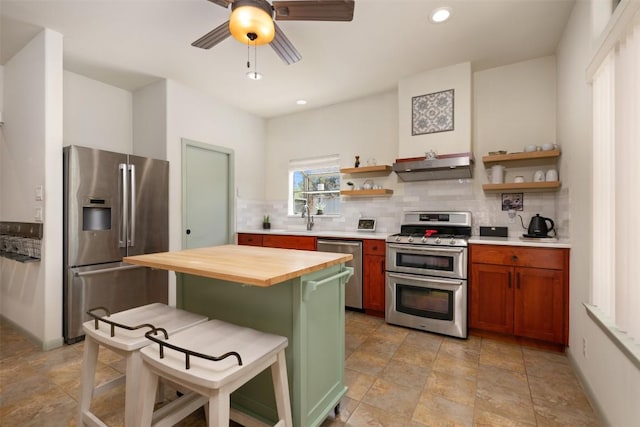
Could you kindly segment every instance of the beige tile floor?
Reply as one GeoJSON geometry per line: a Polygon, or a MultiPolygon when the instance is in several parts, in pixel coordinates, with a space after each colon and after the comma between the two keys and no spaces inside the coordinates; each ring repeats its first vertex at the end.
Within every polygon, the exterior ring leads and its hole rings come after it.
{"type": "MultiPolygon", "coordinates": [[[[469,425],[486,426],[600,426],[565,356],[477,337],[461,340],[388,325],[381,319],[347,311],[346,322],[346,358],[345,379],[349,389],[341,404],[341,410],[337,418],[329,417],[322,426],[366,426],[405,427],[469,425]]],[[[5,321],[0,321],[0,426],[70,426],[75,424],[82,352],[82,343],[43,352],[5,321]]],[[[111,426],[122,426],[123,393],[121,386],[96,399],[92,410],[111,426]]],[[[99,382],[118,376],[124,369],[121,357],[104,350],[99,357],[99,382]]],[[[201,409],[179,425],[184,426],[205,426],[204,417],[201,409]]]]}

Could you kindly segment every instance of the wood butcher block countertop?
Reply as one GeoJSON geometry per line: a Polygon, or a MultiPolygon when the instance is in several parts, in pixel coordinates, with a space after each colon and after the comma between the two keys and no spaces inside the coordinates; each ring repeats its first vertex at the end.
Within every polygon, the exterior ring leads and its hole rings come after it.
{"type": "Polygon", "coordinates": [[[223,245],[218,246],[124,257],[123,261],[127,263],[201,276],[266,287],[338,264],[343,263],[352,259],[352,255],[345,254],[236,245],[223,245]]]}

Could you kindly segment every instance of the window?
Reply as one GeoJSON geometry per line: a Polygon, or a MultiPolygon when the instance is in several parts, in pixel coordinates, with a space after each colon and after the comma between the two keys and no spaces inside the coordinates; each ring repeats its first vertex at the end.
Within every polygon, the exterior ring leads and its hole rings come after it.
{"type": "Polygon", "coordinates": [[[636,351],[635,362],[640,366],[640,290],[638,283],[640,251],[640,225],[637,214],[640,207],[639,178],[637,161],[640,157],[640,128],[637,124],[640,110],[640,8],[637,4],[621,13],[635,15],[635,19],[620,19],[615,26],[594,59],[592,72],[593,80],[593,248],[593,273],[592,302],[597,307],[597,311],[587,307],[591,314],[604,321],[599,322],[619,337],[619,343],[634,339],[636,343],[627,347],[636,351]]]}
{"type": "Polygon", "coordinates": [[[305,205],[309,206],[310,212],[315,215],[330,214],[336,215],[340,213],[340,188],[339,155],[333,155],[321,157],[289,160],[289,215],[301,215],[305,205]]]}

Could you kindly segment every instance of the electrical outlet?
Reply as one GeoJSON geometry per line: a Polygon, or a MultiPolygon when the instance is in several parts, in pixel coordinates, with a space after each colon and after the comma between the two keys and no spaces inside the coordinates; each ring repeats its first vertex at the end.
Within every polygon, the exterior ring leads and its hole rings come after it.
{"type": "Polygon", "coordinates": [[[587,356],[587,342],[586,338],[583,337],[582,344],[582,350],[583,356],[586,360],[587,356]]]}

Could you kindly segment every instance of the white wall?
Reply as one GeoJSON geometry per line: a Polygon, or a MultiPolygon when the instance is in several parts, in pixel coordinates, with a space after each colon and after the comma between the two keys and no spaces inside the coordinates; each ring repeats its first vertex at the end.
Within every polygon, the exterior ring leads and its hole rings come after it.
{"type": "Polygon", "coordinates": [[[167,83],[165,79],[151,84],[134,92],[133,97],[133,154],[158,159],[162,159],[166,160],[167,122],[167,102],[166,89],[167,83]]]}
{"type": "MultiPolygon", "coordinates": [[[[176,81],[168,80],[166,89],[167,109],[167,139],[166,144],[167,158],[170,162],[170,187],[169,191],[170,209],[170,250],[182,250],[182,183],[181,160],[181,139],[185,138],[214,146],[223,147],[234,150],[235,162],[235,183],[237,196],[260,200],[264,198],[265,179],[265,124],[264,119],[225,105],[176,81]]],[[[174,299],[175,291],[175,275],[171,274],[169,296],[174,299]]]]}
{"type": "Polygon", "coordinates": [[[408,77],[398,82],[399,130],[399,137],[398,158],[423,156],[425,152],[432,150],[439,154],[459,153],[472,151],[471,133],[472,89],[472,75],[470,62],[428,71],[421,74],[408,77]],[[454,89],[454,130],[422,135],[412,135],[412,97],[425,95],[450,89],[454,89]]]}
{"type": "Polygon", "coordinates": [[[592,107],[591,88],[585,80],[585,71],[590,61],[593,47],[592,40],[599,35],[607,21],[602,16],[610,13],[604,2],[593,0],[589,2],[577,2],[558,49],[558,139],[562,144],[564,152],[562,163],[564,179],[571,188],[570,214],[572,231],[570,309],[570,337],[568,353],[596,407],[603,417],[604,425],[619,426],[636,425],[640,417],[640,406],[637,401],[640,394],[640,372],[603,333],[587,315],[581,303],[590,301],[592,249],[590,231],[592,227],[592,199],[591,195],[592,167],[592,107]],[[582,353],[583,339],[587,344],[586,356],[582,353]]]}
{"type": "Polygon", "coordinates": [[[61,227],[62,219],[62,164],[61,160],[62,140],[62,78],[62,35],[45,29],[4,65],[4,89],[5,125],[2,130],[3,134],[0,198],[3,202],[0,208],[0,218],[4,221],[34,222],[34,207],[42,207],[44,211],[44,230],[40,262],[24,264],[1,258],[0,314],[18,325],[42,343],[44,349],[59,345],[62,341],[62,255],[61,251],[62,237],[61,227]],[[38,185],[44,185],[44,202],[35,202],[33,189],[38,185]]]}
{"type": "MultiPolygon", "coordinates": [[[[375,159],[378,164],[391,164],[397,156],[397,92],[391,91],[352,101],[290,115],[269,119],[267,126],[267,145],[266,158],[267,168],[265,196],[267,200],[286,200],[288,191],[288,163],[290,159],[303,158],[334,154],[339,154],[341,167],[354,167],[355,156],[359,154],[362,167],[366,165],[367,159],[375,159]]],[[[384,180],[385,187],[392,188],[395,180],[384,180]]]]}
{"type": "Polygon", "coordinates": [[[512,152],[523,151],[523,147],[530,144],[556,143],[556,62],[554,56],[547,56],[474,73],[474,147],[478,156],[485,155],[490,151],[502,149],[512,152]]]}
{"type": "Polygon", "coordinates": [[[64,145],[77,145],[106,150],[125,153],[132,153],[133,146],[132,113],[132,93],[127,91],[68,71],[64,71],[64,145]]]}
{"type": "MultiPolygon", "coordinates": [[[[555,58],[550,56],[473,73],[473,122],[467,125],[468,131],[473,127],[476,162],[473,180],[426,181],[407,183],[400,181],[394,173],[386,177],[374,177],[376,183],[395,190],[392,197],[342,197],[342,215],[338,217],[316,217],[316,230],[354,230],[360,215],[377,217],[377,230],[393,233],[400,229],[401,211],[412,209],[471,210],[474,215],[474,232],[478,232],[478,225],[508,225],[512,234],[522,234],[523,230],[519,222],[508,223],[507,214],[501,210],[501,194],[483,192],[482,184],[487,182],[481,156],[499,148],[520,152],[525,141],[535,141],[536,145],[555,140],[555,58]],[[496,111],[510,122],[502,127],[496,111]]],[[[240,229],[259,228],[262,214],[270,214],[273,228],[302,226],[301,218],[287,218],[288,159],[338,153],[343,167],[353,167],[353,155],[358,154],[364,166],[368,157],[375,157],[379,164],[393,164],[402,143],[398,140],[399,111],[408,106],[399,106],[397,101],[407,98],[399,96],[396,90],[348,102],[268,120],[266,161],[269,166],[266,172],[266,202],[241,200],[242,208],[238,210],[238,225],[240,229]]],[[[556,193],[526,193],[525,210],[521,213],[525,222],[536,213],[558,220],[561,235],[568,236],[568,214],[557,209],[558,200],[567,200],[568,189],[556,193]]],[[[449,82],[448,77],[442,85],[435,82],[437,73],[424,73],[432,77],[430,84],[443,90],[449,82]]],[[[467,140],[465,147],[460,146],[457,151],[469,151],[471,142],[467,140]]],[[[364,178],[344,176],[360,185],[364,178]]]]}

